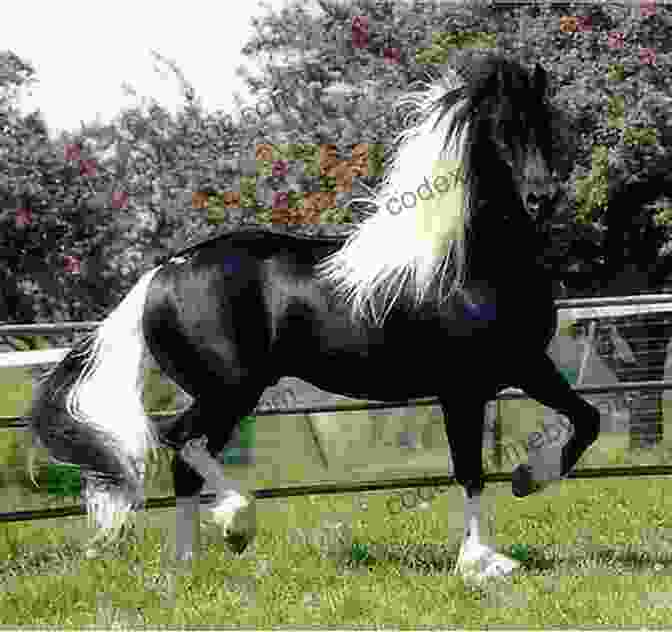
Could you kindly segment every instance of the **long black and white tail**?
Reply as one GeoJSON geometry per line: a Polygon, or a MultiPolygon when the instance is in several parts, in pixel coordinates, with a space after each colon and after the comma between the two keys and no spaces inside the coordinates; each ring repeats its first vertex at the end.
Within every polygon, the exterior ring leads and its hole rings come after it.
{"type": "MultiPolygon", "coordinates": [[[[160,268],[157,267],[144,275],[114,311],[104,320],[95,333],[75,346],[59,365],[51,372],[40,386],[30,414],[30,428],[55,461],[79,466],[86,482],[85,496],[90,524],[97,526],[101,531],[98,537],[113,539],[117,537],[131,510],[144,501],[145,454],[157,446],[156,434],[144,411],[142,400],[145,368],[151,360],[142,331],[142,314],[151,280],[160,268]]],[[[31,458],[28,464],[33,478],[31,458]]]]}

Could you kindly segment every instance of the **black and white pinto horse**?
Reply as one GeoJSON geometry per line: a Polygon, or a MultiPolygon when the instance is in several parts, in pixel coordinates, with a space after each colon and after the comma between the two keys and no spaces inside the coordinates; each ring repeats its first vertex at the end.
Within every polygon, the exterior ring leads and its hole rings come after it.
{"type": "Polygon", "coordinates": [[[532,398],[568,417],[572,425],[560,444],[542,447],[543,458],[515,469],[513,491],[520,498],[566,476],[599,434],[599,411],[574,393],[546,353],[557,326],[552,280],[542,264],[544,226],[551,217],[557,190],[552,162],[552,109],[547,100],[547,73],[537,64],[533,73],[499,55],[473,59],[464,67],[460,84],[455,75],[405,99],[415,107],[417,118],[402,136],[378,194],[368,200],[376,210],[346,238],[301,237],[262,228],[235,231],[190,247],[144,275],[92,336],[78,344],[44,381],[32,408],[32,430],[54,459],[82,467],[88,513],[100,530],[95,540],[117,538],[131,510],[142,504],[146,452],[160,443],[176,449],[173,471],[177,502],[178,557],[190,558],[198,522],[199,493],[206,480],[218,493],[209,509],[233,548],[240,551],[255,534],[254,498],[227,479],[225,469],[215,458],[228,442],[238,421],[253,411],[263,391],[284,376],[296,376],[324,390],[356,398],[386,401],[437,395],[442,405],[456,479],[465,490],[465,531],[456,570],[475,580],[511,573],[519,564],[488,547],[482,529],[484,405],[505,387],[520,387],[532,398]],[[192,406],[169,428],[158,430],[145,415],[141,399],[146,363],[153,362],[195,399],[192,406]]]}

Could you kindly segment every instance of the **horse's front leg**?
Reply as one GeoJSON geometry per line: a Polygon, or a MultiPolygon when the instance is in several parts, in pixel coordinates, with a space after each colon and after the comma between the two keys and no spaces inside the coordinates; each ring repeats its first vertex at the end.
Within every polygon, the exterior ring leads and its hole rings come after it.
{"type": "Polygon", "coordinates": [[[488,537],[483,528],[484,516],[482,501],[484,486],[484,475],[482,459],[484,416],[486,398],[475,400],[471,399],[463,400],[459,398],[449,400],[441,398],[448,441],[450,446],[456,480],[464,488],[465,498],[465,530],[459,553],[455,572],[461,574],[465,580],[479,583],[488,578],[506,577],[521,565],[518,562],[498,553],[487,543],[488,537]]]}
{"type": "Polygon", "coordinates": [[[600,411],[576,394],[558,370],[549,356],[545,353],[528,362],[520,363],[524,368],[524,372],[517,381],[517,385],[524,390],[529,397],[567,417],[571,424],[562,432],[557,432],[553,439],[535,432],[530,435],[529,444],[531,449],[530,462],[526,465],[520,465],[513,473],[512,491],[515,496],[523,497],[542,489],[550,483],[566,476],[572,469],[589,446],[596,441],[600,430],[600,411]]]}

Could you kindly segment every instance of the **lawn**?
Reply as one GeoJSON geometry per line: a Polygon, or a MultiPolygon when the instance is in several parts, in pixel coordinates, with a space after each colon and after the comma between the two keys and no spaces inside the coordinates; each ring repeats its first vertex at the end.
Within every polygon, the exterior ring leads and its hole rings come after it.
{"type": "Polygon", "coordinates": [[[258,501],[259,535],[254,545],[238,558],[227,551],[215,531],[205,528],[201,559],[189,573],[171,563],[169,555],[173,516],[169,510],[144,514],[145,526],[103,559],[87,560],[82,551],[83,520],[77,519],[0,526],[0,623],[7,625],[27,624],[72,627],[89,624],[162,625],[250,625],[261,629],[276,625],[452,625],[468,627],[496,624],[555,625],[651,625],[669,622],[672,606],[672,502],[661,480],[572,481],[540,496],[514,500],[507,485],[490,485],[487,494],[495,509],[494,538],[501,551],[515,543],[525,543],[531,554],[523,573],[507,582],[496,582],[482,589],[469,588],[453,572],[463,520],[460,489],[451,488],[424,508],[391,516],[385,507],[388,494],[376,493],[258,501]]]}
{"type": "MultiPolygon", "coordinates": [[[[258,501],[258,540],[240,557],[229,553],[215,529],[205,526],[200,559],[188,569],[171,561],[175,514],[170,509],[139,513],[136,525],[124,542],[99,559],[86,559],[83,544],[90,532],[83,518],[0,524],[0,625],[93,625],[245,625],[263,629],[276,625],[480,626],[491,625],[662,625],[672,616],[672,497],[663,478],[564,481],[543,493],[520,500],[512,497],[509,484],[489,484],[485,495],[496,519],[491,522],[492,539],[501,552],[518,543],[529,547],[524,572],[507,582],[494,582],[481,589],[471,588],[452,574],[463,526],[462,493],[456,486],[439,490],[433,500],[392,515],[387,502],[396,492],[312,496],[258,501]]],[[[56,506],[65,502],[31,491],[20,482],[27,432],[2,432],[3,509],[56,506]]],[[[622,435],[604,435],[580,467],[628,462],[651,463],[669,461],[665,446],[644,454],[626,455],[622,435]]],[[[312,478],[303,465],[293,463],[292,446],[281,446],[273,478],[250,483],[263,487],[312,478]]],[[[503,426],[505,438],[535,424],[530,403],[510,403],[503,426]]],[[[6,377],[0,415],[10,415],[28,396],[23,376],[6,377]]],[[[155,466],[150,496],[171,495],[166,453],[155,466]]],[[[243,479],[247,468],[231,468],[243,479]]]]}

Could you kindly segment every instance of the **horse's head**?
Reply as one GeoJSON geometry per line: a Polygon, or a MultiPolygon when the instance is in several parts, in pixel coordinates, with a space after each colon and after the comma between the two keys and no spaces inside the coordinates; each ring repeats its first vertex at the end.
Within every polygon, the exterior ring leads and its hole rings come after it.
{"type": "Polygon", "coordinates": [[[365,199],[378,211],[357,227],[345,246],[319,265],[320,274],[352,302],[353,315],[381,323],[402,294],[420,306],[434,279],[452,278],[447,293],[454,293],[463,286],[468,265],[467,242],[480,241],[475,225],[491,234],[498,234],[500,218],[509,225],[524,223],[539,228],[551,217],[558,185],[553,174],[553,114],[547,99],[547,74],[539,64],[531,74],[517,63],[493,54],[482,58],[471,58],[459,73],[464,81],[444,79],[426,90],[405,95],[399,106],[412,105],[417,120],[400,134],[395,155],[375,196],[365,199]],[[469,230],[473,239],[467,240],[469,230]]]}
{"type": "MultiPolygon", "coordinates": [[[[515,62],[494,56],[471,67],[472,75],[465,86],[466,108],[473,125],[471,139],[466,146],[471,153],[470,166],[480,179],[480,193],[492,196],[492,200],[504,199],[505,189],[513,185],[529,218],[535,222],[548,221],[558,189],[553,166],[553,114],[547,99],[548,81],[547,72],[537,63],[533,73],[529,73],[515,62]]],[[[502,208],[505,214],[512,209],[502,208]]]]}

